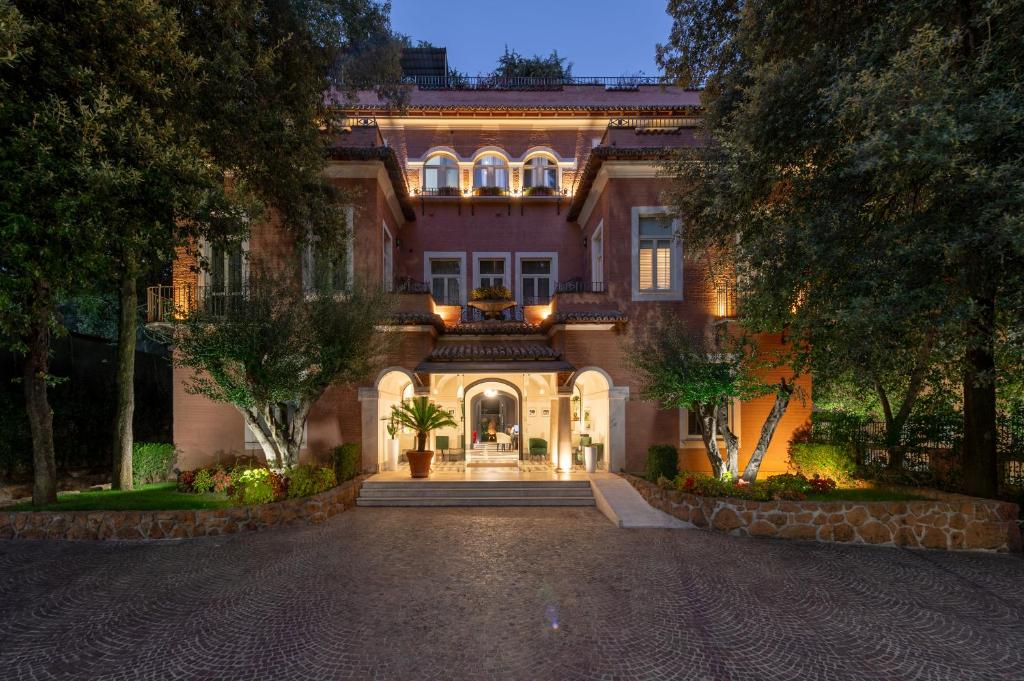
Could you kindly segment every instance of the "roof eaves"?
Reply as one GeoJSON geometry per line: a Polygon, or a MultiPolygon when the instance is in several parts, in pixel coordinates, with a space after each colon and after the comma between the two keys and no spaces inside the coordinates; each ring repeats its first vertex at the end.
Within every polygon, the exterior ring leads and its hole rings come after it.
{"type": "Polygon", "coordinates": [[[575,192],[567,214],[566,221],[573,222],[578,218],[599,171],[604,162],[622,160],[626,161],[663,160],[670,158],[673,149],[665,147],[637,147],[633,148],[615,147],[595,147],[589,154],[581,175],[581,180],[575,192]]]}
{"type": "Polygon", "coordinates": [[[395,152],[391,147],[380,146],[372,147],[351,147],[335,146],[328,149],[329,156],[332,160],[343,161],[381,161],[384,165],[406,220],[412,223],[416,218],[415,211],[411,201],[405,178],[395,152]]]}

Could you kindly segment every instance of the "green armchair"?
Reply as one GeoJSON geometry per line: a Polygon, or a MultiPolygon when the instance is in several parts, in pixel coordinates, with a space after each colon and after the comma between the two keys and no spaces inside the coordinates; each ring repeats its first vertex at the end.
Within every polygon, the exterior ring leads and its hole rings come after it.
{"type": "Polygon", "coordinates": [[[543,458],[547,456],[548,450],[547,441],[541,438],[529,438],[528,443],[529,452],[531,459],[536,458],[543,458]]]}

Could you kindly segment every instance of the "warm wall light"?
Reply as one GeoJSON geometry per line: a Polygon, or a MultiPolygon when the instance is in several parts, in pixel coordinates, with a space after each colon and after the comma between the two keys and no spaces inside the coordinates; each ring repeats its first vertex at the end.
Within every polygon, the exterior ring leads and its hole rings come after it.
{"type": "Polygon", "coordinates": [[[490,398],[496,397],[498,393],[498,391],[494,389],[486,389],[484,392],[485,396],[489,397],[490,398]]]}

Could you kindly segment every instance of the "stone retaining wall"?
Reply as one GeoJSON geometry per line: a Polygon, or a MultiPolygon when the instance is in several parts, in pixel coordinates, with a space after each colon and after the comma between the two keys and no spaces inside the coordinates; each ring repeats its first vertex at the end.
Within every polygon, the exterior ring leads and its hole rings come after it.
{"type": "Polygon", "coordinates": [[[131,540],[173,539],[221,535],[265,529],[303,520],[310,523],[319,523],[354,506],[363,482],[367,476],[360,476],[317,495],[260,505],[212,509],[154,511],[78,511],[0,512],[0,539],[131,540]]]}
{"type": "Polygon", "coordinates": [[[701,497],[672,489],[663,489],[639,477],[623,475],[652,506],[699,527],[738,536],[752,536],[934,549],[1010,552],[1021,552],[1021,535],[1016,504],[956,495],[943,495],[943,499],[902,502],[874,502],[750,501],[732,498],[701,497]]]}

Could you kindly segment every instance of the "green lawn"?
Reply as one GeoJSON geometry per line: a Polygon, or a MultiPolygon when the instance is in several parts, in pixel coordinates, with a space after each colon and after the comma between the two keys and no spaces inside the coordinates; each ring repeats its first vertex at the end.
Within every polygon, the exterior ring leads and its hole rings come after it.
{"type": "Polygon", "coordinates": [[[928,499],[924,496],[890,489],[865,487],[866,488],[839,488],[828,494],[807,494],[807,500],[818,501],[912,501],[928,499]]]}
{"type": "Polygon", "coordinates": [[[29,502],[1,508],[0,511],[58,510],[63,511],[94,510],[180,510],[228,507],[230,503],[224,494],[193,494],[177,492],[175,483],[156,483],[143,486],[137,490],[127,491],[112,490],[76,493],[63,493],[58,495],[58,502],[39,509],[33,509],[29,502]]]}

